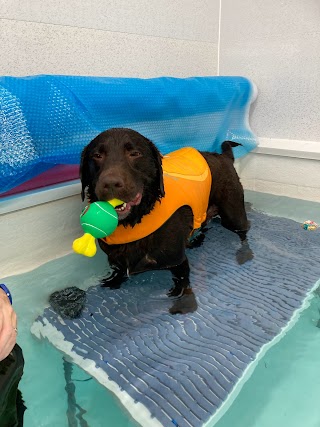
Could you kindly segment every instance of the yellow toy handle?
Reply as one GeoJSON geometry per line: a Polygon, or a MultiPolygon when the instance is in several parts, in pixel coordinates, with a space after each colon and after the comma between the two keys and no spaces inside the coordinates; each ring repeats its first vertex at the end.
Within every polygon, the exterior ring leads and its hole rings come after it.
{"type": "Polygon", "coordinates": [[[96,246],[95,239],[91,234],[87,233],[86,232],[83,236],[73,241],[73,249],[76,253],[89,257],[93,257],[96,253],[97,249],[96,246]]]}
{"type": "Polygon", "coordinates": [[[123,201],[122,201],[118,199],[114,198],[114,199],[108,201],[109,204],[115,208],[115,207],[120,205],[123,204],[123,201]]]}

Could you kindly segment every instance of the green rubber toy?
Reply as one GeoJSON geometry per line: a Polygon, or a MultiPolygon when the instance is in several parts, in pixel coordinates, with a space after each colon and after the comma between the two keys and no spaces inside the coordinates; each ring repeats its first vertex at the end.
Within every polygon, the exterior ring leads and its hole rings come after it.
{"type": "Polygon", "coordinates": [[[113,233],[118,224],[118,216],[115,207],[122,204],[123,202],[117,199],[113,199],[107,202],[99,201],[86,206],[80,216],[80,222],[84,232],[84,235],[73,242],[73,250],[77,253],[89,257],[93,257],[96,253],[97,250],[95,240],[97,238],[103,238],[113,233]]]}

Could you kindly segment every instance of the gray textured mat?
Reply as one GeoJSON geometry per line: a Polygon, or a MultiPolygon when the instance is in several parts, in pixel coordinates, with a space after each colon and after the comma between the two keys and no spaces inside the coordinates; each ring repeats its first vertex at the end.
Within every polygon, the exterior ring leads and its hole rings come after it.
{"type": "Polygon", "coordinates": [[[193,314],[173,316],[167,313],[171,304],[165,293],[171,285],[170,274],[166,272],[146,273],[132,278],[118,290],[110,290],[94,286],[88,290],[86,307],[80,319],[63,321],[51,308],[46,309],[41,317],[36,320],[32,328],[33,333],[47,337],[54,345],[73,357],[74,361],[80,365],[116,394],[135,418],[144,426],[165,426],[196,427],[204,425],[211,417],[218,414],[219,410],[248,374],[248,368],[262,353],[262,349],[269,345],[285,331],[305,304],[320,276],[320,231],[305,231],[294,221],[251,212],[249,216],[252,226],[249,236],[250,245],[255,255],[254,260],[240,266],[236,263],[235,254],[239,246],[239,238],[216,223],[211,225],[202,247],[188,251],[191,268],[191,281],[200,308],[193,314]]]}

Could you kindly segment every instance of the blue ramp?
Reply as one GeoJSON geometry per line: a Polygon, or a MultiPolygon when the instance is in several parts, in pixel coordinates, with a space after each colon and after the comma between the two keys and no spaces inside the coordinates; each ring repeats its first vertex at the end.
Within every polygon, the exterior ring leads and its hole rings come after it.
{"type": "Polygon", "coordinates": [[[165,293],[171,285],[170,273],[164,272],[146,273],[132,278],[118,290],[111,290],[95,286],[88,289],[86,306],[81,318],[72,320],[63,320],[49,307],[33,324],[32,332],[39,337],[45,337],[55,346],[68,355],[79,365],[116,394],[125,407],[143,427],[201,427],[215,420],[228,405],[265,351],[281,337],[295,321],[300,311],[306,306],[319,280],[320,239],[318,232],[305,231],[294,221],[251,212],[248,216],[251,221],[249,237],[250,245],[255,255],[254,259],[239,267],[235,259],[235,253],[239,246],[238,236],[222,228],[220,224],[213,222],[202,247],[187,251],[191,269],[191,281],[199,306],[196,312],[186,315],[169,315],[168,310],[172,303],[165,293]]]}

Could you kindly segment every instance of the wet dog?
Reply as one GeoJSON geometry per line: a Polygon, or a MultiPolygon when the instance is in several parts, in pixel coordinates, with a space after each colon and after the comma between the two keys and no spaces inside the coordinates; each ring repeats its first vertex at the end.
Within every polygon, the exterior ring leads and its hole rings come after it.
{"type": "MultiPolygon", "coordinates": [[[[87,196],[90,202],[101,200],[106,201],[116,198],[124,202],[116,208],[119,219],[119,224],[127,230],[131,230],[143,223],[144,218],[155,212],[157,207],[163,203],[166,192],[163,167],[163,157],[151,141],[134,130],[121,128],[114,128],[101,133],[84,148],[81,158],[80,173],[82,185],[82,200],[87,196]]],[[[170,313],[195,311],[197,304],[189,280],[189,265],[186,253],[194,227],[194,214],[190,206],[184,205],[177,208],[158,228],[147,235],[130,242],[111,244],[99,239],[100,248],[107,254],[113,273],[101,282],[103,287],[118,288],[129,275],[156,269],[168,269],[172,272],[173,286],[167,295],[177,297],[170,313]]],[[[234,159],[232,148],[240,144],[226,140],[222,145],[222,153],[196,152],[210,169],[211,179],[207,202],[205,219],[202,224],[202,228],[215,216],[220,215],[222,226],[238,234],[241,242],[241,247],[237,254],[238,263],[242,263],[252,258],[252,253],[248,245],[247,236],[249,225],[245,211],[243,189],[233,164],[234,159]]]]}

